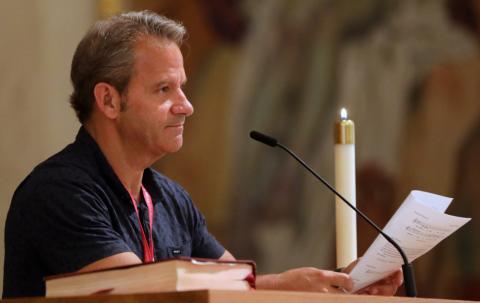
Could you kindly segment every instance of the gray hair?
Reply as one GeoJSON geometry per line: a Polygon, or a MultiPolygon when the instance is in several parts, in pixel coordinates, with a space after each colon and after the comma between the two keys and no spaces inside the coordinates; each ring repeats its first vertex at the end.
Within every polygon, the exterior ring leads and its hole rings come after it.
{"type": "Polygon", "coordinates": [[[73,86],[73,92],[70,98],[70,102],[79,120],[82,124],[88,120],[91,114],[94,102],[93,89],[98,82],[107,82],[116,88],[121,95],[125,93],[133,71],[134,59],[134,48],[137,41],[143,37],[150,36],[161,38],[174,42],[180,47],[186,34],[184,26],[177,22],[150,11],[142,11],[140,12],[130,12],[114,16],[104,20],[97,21],[86,34],[77,47],[72,61],[71,72],[71,79],[73,86]]]}

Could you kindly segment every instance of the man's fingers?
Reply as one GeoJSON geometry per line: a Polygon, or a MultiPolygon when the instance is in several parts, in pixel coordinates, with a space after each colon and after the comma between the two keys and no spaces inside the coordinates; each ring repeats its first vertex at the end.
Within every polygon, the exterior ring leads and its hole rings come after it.
{"type": "Polygon", "coordinates": [[[330,285],[338,287],[346,290],[349,291],[353,289],[353,282],[348,274],[340,273],[329,271],[328,272],[324,272],[324,274],[328,280],[330,284],[330,285]]]}
{"type": "Polygon", "coordinates": [[[397,292],[398,288],[399,285],[390,281],[385,280],[380,283],[377,283],[373,285],[367,287],[357,292],[357,294],[382,295],[387,296],[392,296],[397,292]]]}
{"type": "Polygon", "coordinates": [[[370,295],[374,295],[376,294],[376,290],[374,290],[374,287],[368,287],[364,288],[356,292],[356,294],[370,295]]]}
{"type": "Polygon", "coordinates": [[[401,269],[400,268],[392,277],[392,281],[398,286],[402,285],[403,283],[403,273],[401,269]]]}
{"type": "Polygon", "coordinates": [[[348,293],[344,288],[337,287],[333,286],[332,286],[328,288],[327,291],[329,293],[343,294],[348,293]]]}
{"type": "Polygon", "coordinates": [[[371,288],[369,292],[372,295],[381,295],[390,296],[394,295],[397,291],[398,287],[393,284],[384,284],[382,285],[378,285],[371,288]]]}

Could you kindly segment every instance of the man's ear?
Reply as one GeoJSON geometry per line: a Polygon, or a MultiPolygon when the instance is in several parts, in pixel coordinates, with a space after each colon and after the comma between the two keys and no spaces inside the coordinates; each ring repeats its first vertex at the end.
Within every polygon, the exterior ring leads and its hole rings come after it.
{"type": "Polygon", "coordinates": [[[110,119],[116,119],[121,110],[121,96],[115,87],[107,83],[103,82],[100,82],[95,85],[94,90],[95,104],[100,113],[101,113],[105,116],[110,119]]]}

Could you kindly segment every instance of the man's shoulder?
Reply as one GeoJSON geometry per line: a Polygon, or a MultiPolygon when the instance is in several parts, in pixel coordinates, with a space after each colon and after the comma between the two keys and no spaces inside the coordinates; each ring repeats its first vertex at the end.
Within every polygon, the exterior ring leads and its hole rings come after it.
{"type": "Polygon", "coordinates": [[[84,186],[91,186],[96,183],[95,178],[96,174],[92,166],[85,157],[78,156],[72,153],[72,144],[60,151],[46,160],[37,165],[20,184],[15,191],[15,196],[22,195],[38,195],[47,190],[51,190],[57,188],[63,188],[65,191],[69,186],[73,187],[84,186]]]}
{"type": "Polygon", "coordinates": [[[105,193],[99,185],[98,178],[93,175],[92,171],[82,166],[86,163],[79,162],[69,158],[64,159],[64,153],[63,151],[53,156],[36,166],[28,176],[22,181],[14,192],[8,213],[6,226],[11,229],[12,227],[18,228],[18,224],[25,218],[29,218],[37,223],[41,221],[39,218],[47,218],[49,213],[65,214],[64,218],[68,218],[66,214],[77,214],[82,212],[91,211],[104,210],[105,206],[102,201],[104,201],[105,193]]]}

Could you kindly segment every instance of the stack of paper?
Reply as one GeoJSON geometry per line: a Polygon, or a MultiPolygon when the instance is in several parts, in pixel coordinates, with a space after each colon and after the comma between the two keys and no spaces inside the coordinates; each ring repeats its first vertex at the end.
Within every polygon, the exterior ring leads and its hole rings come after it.
{"type": "MultiPolygon", "coordinates": [[[[447,197],[420,191],[412,191],[387,224],[383,230],[388,235],[397,242],[404,251],[409,261],[413,261],[430,250],[440,242],[469,221],[470,218],[457,217],[445,214],[445,211],[453,199],[447,197]]],[[[354,292],[388,276],[398,269],[403,265],[403,261],[400,255],[394,246],[387,242],[383,236],[379,235],[350,273],[354,283],[354,292]]]]}

